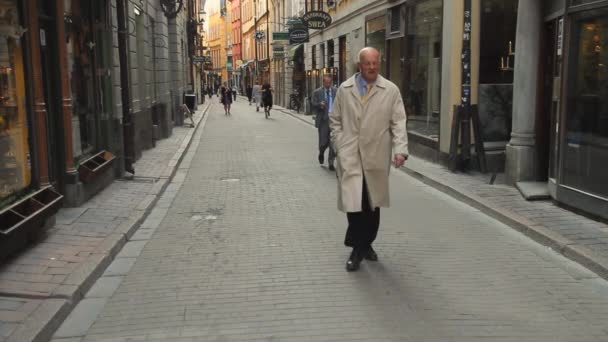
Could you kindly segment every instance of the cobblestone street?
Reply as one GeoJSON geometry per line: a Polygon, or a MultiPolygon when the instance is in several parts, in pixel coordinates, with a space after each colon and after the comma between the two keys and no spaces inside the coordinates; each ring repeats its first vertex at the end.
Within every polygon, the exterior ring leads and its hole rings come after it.
{"type": "Polygon", "coordinates": [[[363,262],[360,271],[348,274],[343,267],[350,252],[343,244],[347,217],[336,209],[336,175],[317,163],[317,132],[309,124],[274,110],[268,120],[241,96],[233,105],[232,116],[226,117],[215,96],[210,107],[173,179],[145,221],[53,337],[53,342],[126,341],[415,341],[608,341],[608,282],[583,267],[467,205],[402,172],[391,172],[391,208],[382,210],[380,233],[374,246],[380,257],[379,262],[363,262]]]}

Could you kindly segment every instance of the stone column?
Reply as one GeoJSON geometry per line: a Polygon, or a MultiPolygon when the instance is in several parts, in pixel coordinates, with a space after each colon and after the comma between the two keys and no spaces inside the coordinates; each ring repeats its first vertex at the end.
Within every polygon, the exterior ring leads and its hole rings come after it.
{"type": "Polygon", "coordinates": [[[542,10],[540,0],[519,1],[516,35],[513,93],[513,103],[511,139],[506,148],[506,163],[505,167],[506,179],[509,184],[514,184],[519,181],[536,181],[538,164],[536,147],[535,126],[537,106],[539,99],[537,95],[542,23],[542,10]]]}

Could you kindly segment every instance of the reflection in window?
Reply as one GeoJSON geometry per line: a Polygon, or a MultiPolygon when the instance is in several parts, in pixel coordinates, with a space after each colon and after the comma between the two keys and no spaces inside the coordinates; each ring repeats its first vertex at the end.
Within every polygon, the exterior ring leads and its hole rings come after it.
{"type": "Polygon", "coordinates": [[[66,1],[66,12],[71,14],[71,27],[67,42],[68,64],[73,105],[72,129],[74,158],[77,158],[87,154],[93,152],[97,144],[96,139],[96,134],[98,103],[96,89],[98,78],[96,67],[96,53],[100,53],[101,45],[96,39],[98,18],[101,12],[93,7],[95,2],[89,2],[77,0],[66,1]]]}
{"type": "Polygon", "coordinates": [[[442,26],[442,0],[427,0],[407,8],[407,17],[405,69],[404,100],[408,117],[408,131],[428,137],[438,141],[439,131],[440,94],[441,82],[441,48],[442,26]]]}
{"type": "Polygon", "coordinates": [[[579,20],[574,24],[571,48],[573,60],[569,72],[570,79],[566,123],[566,144],[564,148],[564,184],[603,196],[608,196],[608,15],[601,17],[597,17],[579,20]]]}
{"type": "MultiPolygon", "coordinates": [[[[0,201],[1,201],[27,187],[31,181],[31,170],[25,102],[25,86],[22,43],[13,36],[0,35],[0,201]]],[[[14,32],[20,28],[18,8],[15,0],[11,1],[3,1],[0,13],[0,32],[14,32]]]]}
{"type": "Polygon", "coordinates": [[[481,13],[479,83],[479,112],[483,142],[507,142],[510,138],[512,123],[512,111],[515,44],[518,0],[481,0],[481,13]]]}

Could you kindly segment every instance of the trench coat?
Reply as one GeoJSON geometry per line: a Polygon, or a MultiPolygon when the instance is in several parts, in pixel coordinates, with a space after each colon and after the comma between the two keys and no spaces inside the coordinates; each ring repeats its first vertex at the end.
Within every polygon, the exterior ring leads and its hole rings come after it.
{"type": "Polygon", "coordinates": [[[389,189],[389,175],[392,159],[395,154],[409,155],[406,128],[406,114],[400,91],[395,84],[379,75],[368,96],[368,101],[363,104],[356,80],[357,74],[344,82],[337,91],[333,111],[330,116],[331,141],[337,154],[338,198],[338,210],[345,212],[357,212],[362,211],[363,176],[366,180],[371,208],[390,206],[389,189]]]}

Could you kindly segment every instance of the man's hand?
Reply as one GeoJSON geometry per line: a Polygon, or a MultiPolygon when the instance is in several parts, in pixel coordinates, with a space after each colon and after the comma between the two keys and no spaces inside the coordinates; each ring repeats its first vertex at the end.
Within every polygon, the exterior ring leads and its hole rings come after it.
{"type": "Polygon", "coordinates": [[[395,168],[400,168],[404,163],[407,158],[405,155],[401,154],[395,154],[393,161],[393,164],[395,168]]]}

